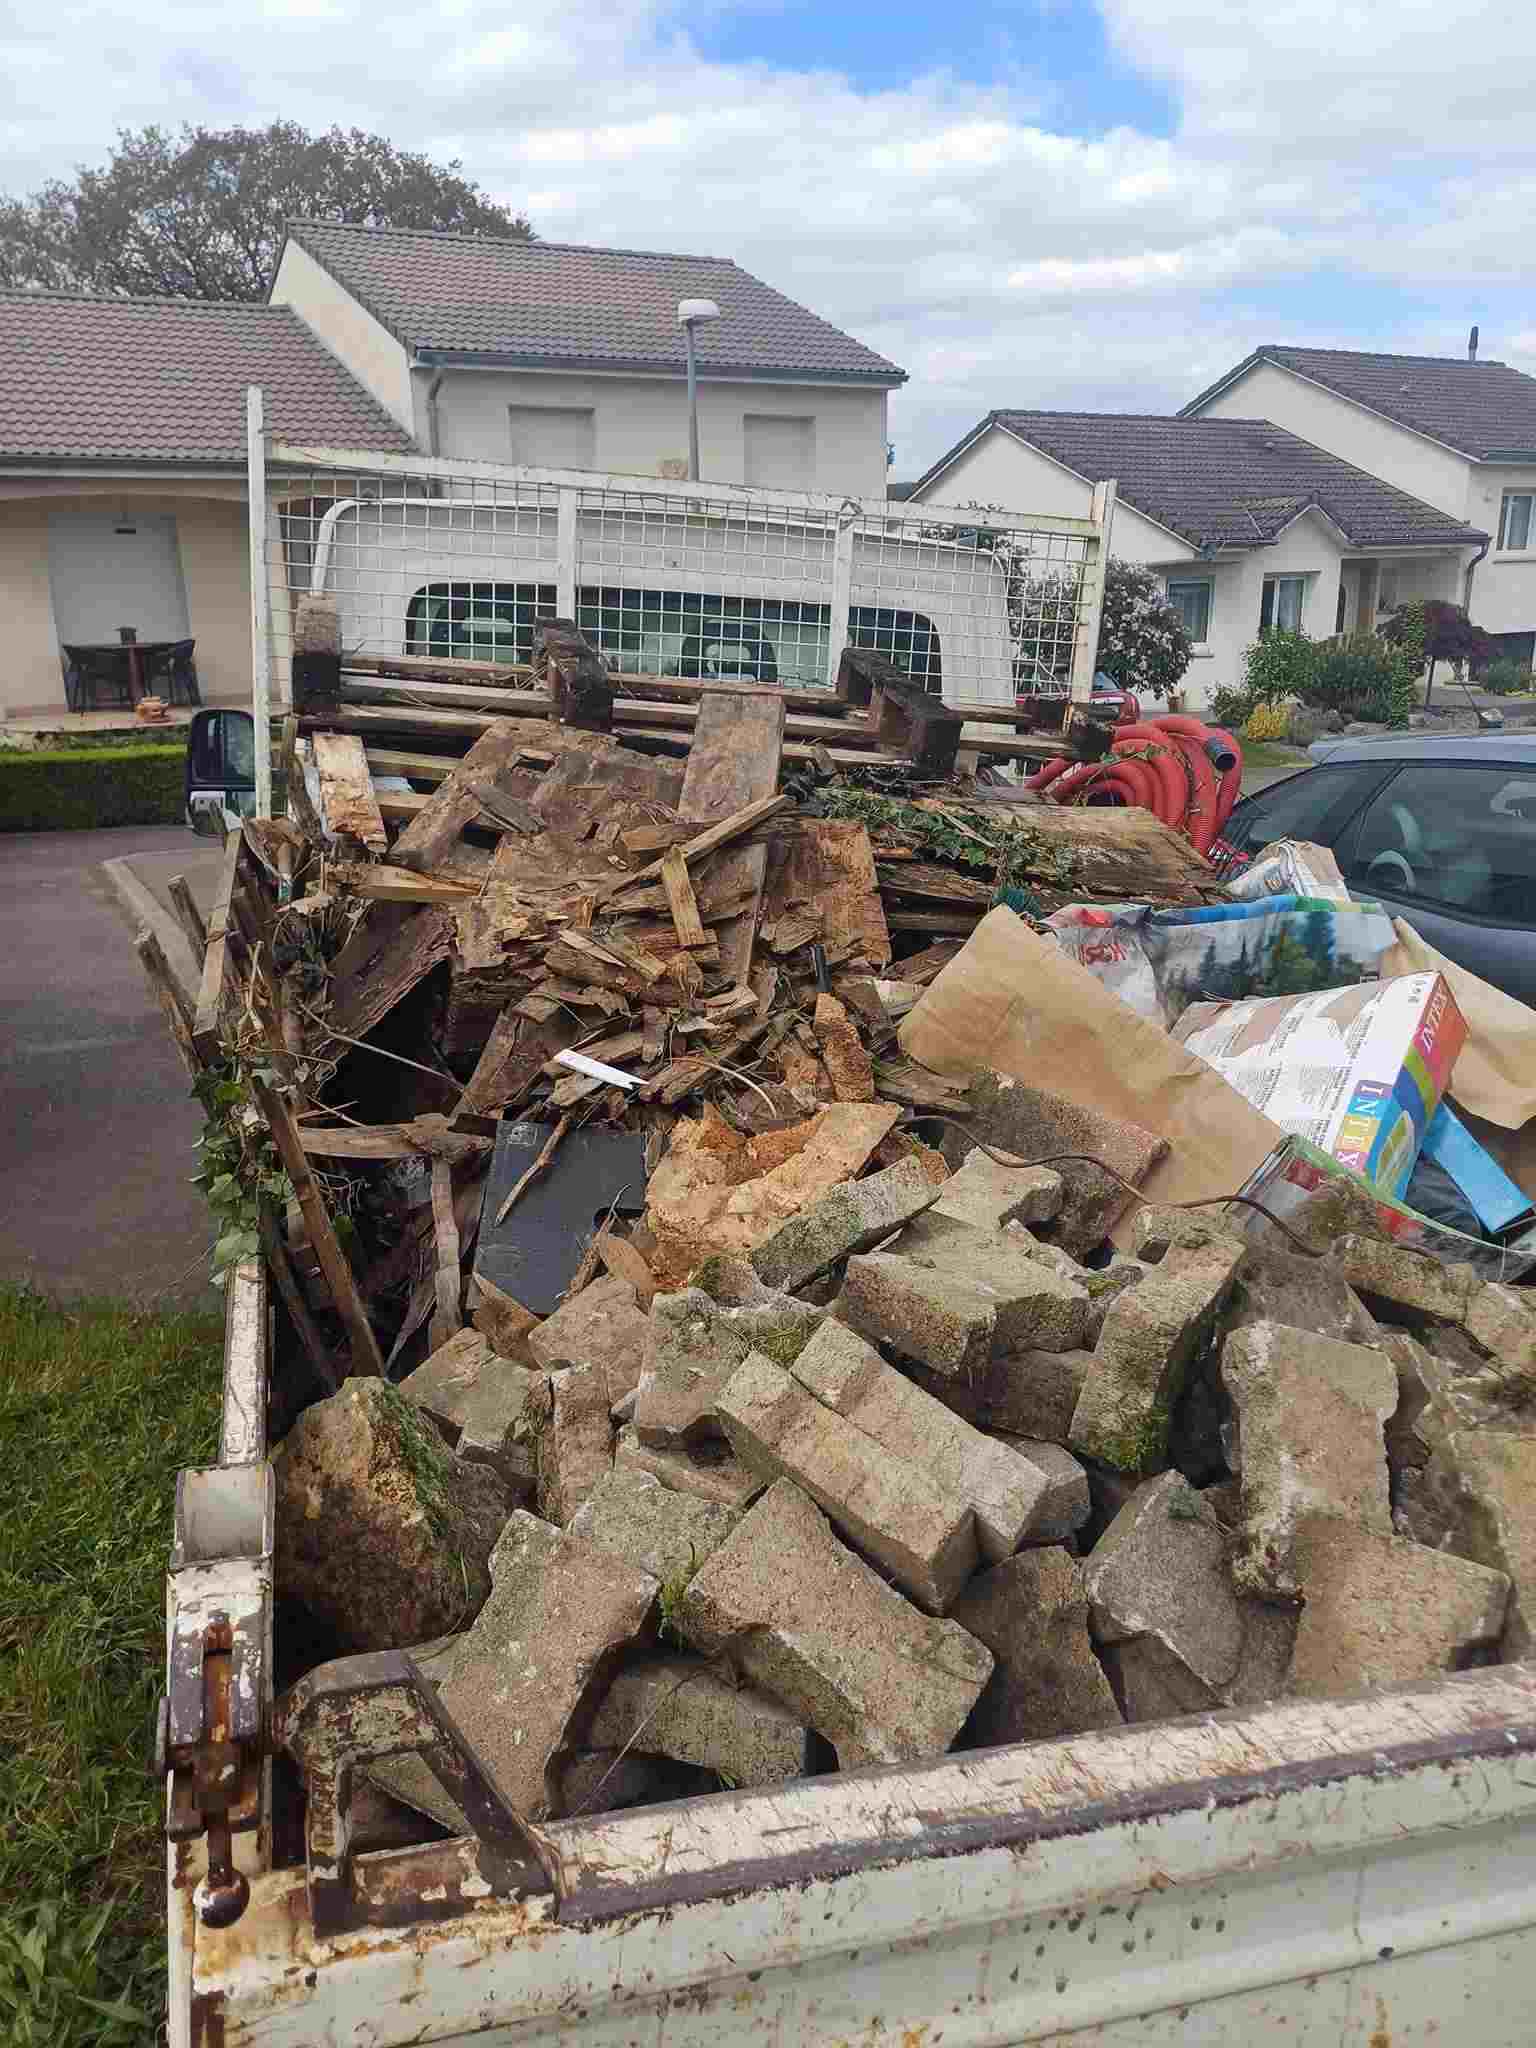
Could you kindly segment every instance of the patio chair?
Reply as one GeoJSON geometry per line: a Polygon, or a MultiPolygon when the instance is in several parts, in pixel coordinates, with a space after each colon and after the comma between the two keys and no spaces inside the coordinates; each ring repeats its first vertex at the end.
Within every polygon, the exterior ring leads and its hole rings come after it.
{"type": "Polygon", "coordinates": [[[126,649],[107,646],[65,644],[60,647],[67,708],[80,712],[104,708],[129,707],[132,701],[126,649]]]}
{"type": "Polygon", "coordinates": [[[201,699],[194,658],[195,639],[189,638],[158,647],[151,653],[146,651],[144,662],[144,682],[146,690],[163,694],[171,705],[201,706],[201,699]]]}

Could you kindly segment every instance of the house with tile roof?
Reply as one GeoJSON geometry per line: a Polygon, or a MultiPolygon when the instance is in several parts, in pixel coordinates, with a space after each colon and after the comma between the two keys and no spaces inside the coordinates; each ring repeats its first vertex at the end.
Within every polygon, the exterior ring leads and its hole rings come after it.
{"type": "MultiPolygon", "coordinates": [[[[1465,600],[1474,621],[1498,639],[1502,651],[1529,662],[1536,653],[1536,379],[1500,361],[1477,359],[1475,334],[1466,358],[1262,345],[1190,402],[1180,417],[1211,420],[1259,414],[1490,535],[1488,556],[1476,566],[1465,600]]],[[[1400,601],[1403,594],[1388,564],[1374,586],[1368,573],[1353,603],[1363,619],[1400,601]]]]}
{"type": "Polygon", "coordinates": [[[1195,708],[1207,702],[1213,689],[1240,681],[1243,650],[1269,625],[1295,627],[1319,638],[1366,625],[1360,604],[1390,585],[1399,601],[1418,596],[1460,600],[1468,568],[1489,538],[1481,528],[1263,418],[1179,417],[1000,410],[991,412],[912,486],[912,500],[952,506],[1026,506],[1045,512],[1086,517],[1095,483],[1114,479],[1119,487],[1109,551],[1154,569],[1185,622],[1196,648],[1184,693],[1195,708]]]}
{"type": "MultiPolygon", "coordinates": [[[[269,424],[283,436],[387,450],[408,450],[411,437],[292,309],[275,306],[4,291],[0,293],[0,608],[7,626],[0,670],[0,718],[57,715],[66,706],[65,671],[72,648],[110,649],[127,632],[143,647],[192,646],[190,661],[204,702],[248,700],[251,680],[249,554],[246,517],[246,388],[263,386],[269,424]]],[[[104,658],[91,700],[106,707],[127,666],[104,658]]]]}
{"type": "Polygon", "coordinates": [[[422,449],[445,456],[660,476],[687,476],[688,430],[684,336],[676,318],[680,300],[711,299],[722,317],[697,329],[701,475],[708,480],[883,498],[887,477],[887,400],[906,375],[895,364],[727,259],[299,221],[293,224],[269,293],[272,305],[294,309],[422,449]]]}

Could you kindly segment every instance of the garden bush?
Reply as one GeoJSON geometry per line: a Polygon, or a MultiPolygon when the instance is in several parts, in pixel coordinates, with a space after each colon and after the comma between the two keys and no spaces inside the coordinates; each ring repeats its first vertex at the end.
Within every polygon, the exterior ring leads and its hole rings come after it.
{"type": "Polygon", "coordinates": [[[1396,720],[1400,660],[1394,651],[1373,637],[1364,635],[1318,648],[1314,672],[1299,697],[1311,708],[1337,711],[1345,718],[1393,724],[1396,720]]]}
{"type": "Polygon", "coordinates": [[[1523,663],[1512,657],[1499,657],[1489,663],[1474,679],[1479,687],[1493,694],[1500,695],[1529,693],[1536,685],[1531,664],[1523,663]]]}
{"type": "Polygon", "coordinates": [[[98,829],[111,826],[173,824],[183,817],[185,744],[0,752],[0,832],[98,829]]]}

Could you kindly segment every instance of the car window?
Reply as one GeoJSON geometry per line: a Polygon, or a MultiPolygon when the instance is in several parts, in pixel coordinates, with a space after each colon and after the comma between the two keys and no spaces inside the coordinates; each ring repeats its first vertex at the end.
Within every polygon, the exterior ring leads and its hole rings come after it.
{"type": "Polygon", "coordinates": [[[1487,918],[1506,925],[1536,928],[1536,777],[1512,767],[1423,764],[1404,768],[1377,793],[1363,814],[1342,864],[1346,880],[1363,892],[1374,889],[1404,902],[1421,902],[1467,916],[1487,918]]]}
{"type": "Polygon", "coordinates": [[[1223,836],[1239,852],[1251,855],[1278,839],[1302,839],[1327,846],[1388,769],[1385,765],[1358,762],[1303,771],[1243,802],[1223,836]]]}

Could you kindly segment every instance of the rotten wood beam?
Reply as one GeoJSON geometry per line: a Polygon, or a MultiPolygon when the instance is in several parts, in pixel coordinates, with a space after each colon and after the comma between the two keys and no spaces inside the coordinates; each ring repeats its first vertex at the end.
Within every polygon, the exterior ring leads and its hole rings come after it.
{"type": "Polygon", "coordinates": [[[463,1282],[459,1231],[454,1213],[452,1166],[446,1158],[434,1158],[431,1171],[431,1201],[436,1247],[435,1278],[436,1303],[429,1340],[434,1352],[462,1328],[462,1298],[463,1282]]]}
{"type": "Polygon", "coordinates": [[[362,742],[357,736],[331,732],[315,732],[312,743],[320,782],[321,808],[328,835],[356,841],[374,854],[383,854],[388,848],[388,836],[373,787],[372,776],[362,742]]]}
{"type": "Polygon", "coordinates": [[[228,835],[213,906],[208,922],[198,1003],[194,1021],[194,1042],[203,1061],[210,1062],[218,1057],[228,955],[228,938],[234,923],[233,900],[244,842],[238,829],[228,835]]]}
{"type": "Polygon", "coordinates": [[[170,967],[159,941],[147,927],[140,927],[135,940],[136,952],[171,1035],[190,1076],[194,1078],[202,1071],[204,1062],[195,1041],[195,1017],[179,980],[170,967]]]}
{"type": "Polygon", "coordinates": [[[703,947],[709,942],[700,914],[699,905],[690,880],[687,861],[679,845],[673,844],[661,859],[661,881],[680,946],[684,948],[703,947]]]}
{"type": "Polygon", "coordinates": [[[201,963],[208,942],[208,929],[206,921],[198,909],[185,876],[176,874],[167,881],[166,893],[191,946],[194,960],[201,963]]]}

